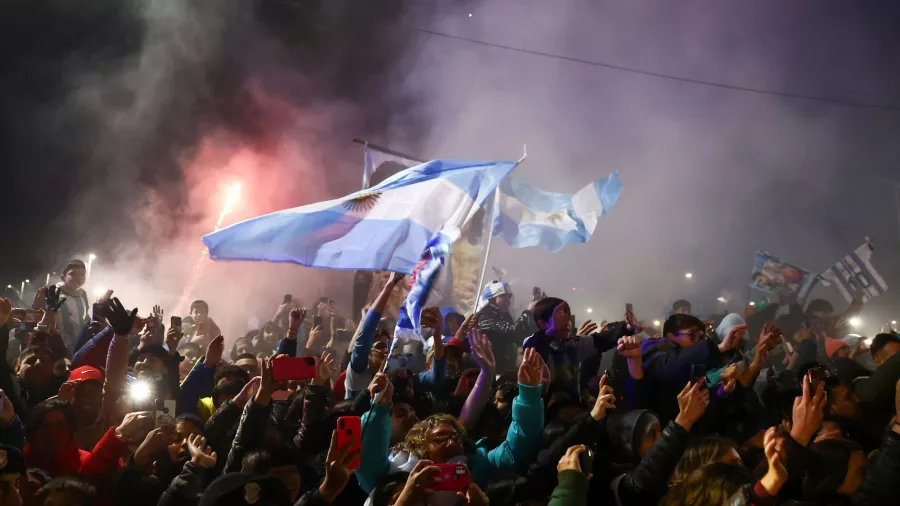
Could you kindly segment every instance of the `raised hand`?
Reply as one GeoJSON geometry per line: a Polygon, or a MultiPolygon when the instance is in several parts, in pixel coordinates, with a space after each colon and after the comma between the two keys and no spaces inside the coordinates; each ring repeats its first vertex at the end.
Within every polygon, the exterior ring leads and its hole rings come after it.
{"type": "Polygon", "coordinates": [[[564,301],[556,306],[553,311],[551,317],[548,322],[548,327],[545,331],[546,336],[553,336],[557,331],[555,324],[559,315],[565,312],[568,307],[568,303],[564,301]]]}
{"type": "Polygon", "coordinates": [[[393,396],[393,386],[388,377],[382,373],[377,373],[370,384],[368,389],[372,400],[376,399],[376,395],[383,392],[377,403],[381,405],[387,406],[391,405],[393,396]]]}
{"type": "Polygon", "coordinates": [[[389,277],[388,284],[392,286],[396,286],[401,282],[404,280],[405,276],[404,274],[397,273],[392,271],[389,277]]]}
{"type": "Polygon", "coordinates": [[[564,471],[571,470],[582,472],[580,461],[580,454],[584,453],[588,448],[584,445],[574,445],[569,448],[564,456],[560,460],[558,464],[557,469],[560,473],[564,471]]]}
{"type": "Polygon", "coordinates": [[[12,311],[12,304],[9,298],[0,298],[0,326],[7,324],[9,322],[12,311]]]}
{"type": "Polygon", "coordinates": [[[215,467],[217,460],[217,453],[208,445],[205,437],[197,433],[188,436],[187,445],[188,451],[191,457],[191,461],[203,468],[208,469],[215,467]]]}
{"type": "Polygon", "coordinates": [[[128,442],[137,438],[153,424],[153,411],[141,411],[128,413],[116,430],[116,434],[121,436],[124,441],[128,442]]]}
{"type": "Polygon", "coordinates": [[[590,412],[591,416],[595,421],[599,421],[605,418],[609,409],[615,409],[615,395],[613,389],[606,384],[608,380],[607,376],[605,373],[601,378],[599,384],[599,391],[595,403],[590,412]]]}
{"type": "Polygon", "coordinates": [[[580,326],[576,334],[576,335],[580,337],[584,337],[589,335],[595,332],[599,327],[599,325],[590,320],[587,320],[580,326]]]}
{"type": "Polygon", "coordinates": [[[57,398],[67,403],[71,404],[74,402],[75,390],[75,384],[67,382],[61,385],[58,390],[57,398]]]}
{"type": "Polygon", "coordinates": [[[180,342],[184,335],[178,328],[174,327],[170,327],[166,333],[165,342],[168,348],[169,355],[174,357],[177,353],[177,349],[180,342]]]}
{"type": "Polygon", "coordinates": [[[324,351],[319,359],[316,360],[316,377],[312,379],[311,384],[316,385],[325,385],[331,379],[332,369],[334,361],[332,355],[324,351]]]}
{"type": "Polygon", "coordinates": [[[481,489],[478,485],[472,482],[465,491],[461,491],[456,494],[459,501],[465,506],[489,506],[489,498],[481,489]]]}
{"type": "Polygon", "coordinates": [[[690,431],[694,423],[701,418],[709,403],[709,391],[703,387],[703,380],[696,383],[689,382],[677,396],[677,400],[679,408],[679,412],[675,420],[676,423],[686,430],[690,431]]]}
{"type": "Polygon", "coordinates": [[[344,448],[338,448],[336,431],[333,431],[329,450],[325,461],[326,475],[324,480],[319,488],[319,492],[326,504],[331,504],[334,500],[343,490],[349,482],[350,477],[354,472],[347,468],[360,456],[360,449],[350,451],[352,444],[350,443],[345,444],[344,448]]]}
{"type": "Polygon", "coordinates": [[[109,323],[113,328],[116,335],[123,336],[128,336],[131,332],[134,326],[137,315],[138,309],[134,308],[130,313],[126,310],[118,298],[112,298],[109,304],[109,309],[107,319],[109,323]]]}
{"type": "Polygon", "coordinates": [[[4,391],[0,388],[0,425],[7,425],[12,422],[12,421],[15,416],[15,412],[12,403],[4,391]]]}
{"type": "Polygon", "coordinates": [[[477,329],[472,329],[469,335],[469,339],[471,351],[471,356],[484,374],[492,379],[496,370],[496,361],[492,349],[492,345],[486,333],[477,329]]]}
{"type": "Polygon", "coordinates": [[[529,386],[536,386],[541,385],[542,381],[543,370],[545,365],[543,360],[539,353],[533,348],[529,348],[525,350],[523,360],[518,370],[517,380],[521,384],[529,386]]]}
{"type": "Polygon", "coordinates": [[[261,385],[261,376],[256,376],[246,383],[240,392],[233,398],[232,402],[236,405],[241,407],[245,406],[247,402],[256,395],[261,385]]]}
{"type": "Polygon", "coordinates": [[[768,465],[768,469],[766,473],[760,481],[761,484],[772,497],[776,496],[782,487],[788,480],[788,472],[785,465],[785,460],[784,439],[777,436],[776,427],[771,427],[766,432],[764,436],[764,452],[768,465]]]}
{"type": "Polygon", "coordinates": [[[261,379],[260,386],[255,396],[255,403],[263,406],[268,405],[274,392],[285,389],[285,382],[275,380],[273,370],[273,361],[280,358],[288,355],[278,355],[273,357],[268,358],[262,362],[261,379]]]}
{"type": "Polygon", "coordinates": [[[803,377],[802,386],[803,390],[802,396],[795,398],[792,414],[792,425],[790,433],[791,437],[802,446],[806,446],[818,430],[824,418],[824,407],[826,403],[825,387],[824,382],[820,382],[813,393],[808,374],[803,377]]]}
{"type": "Polygon", "coordinates": [[[52,286],[42,288],[44,292],[45,308],[49,311],[57,312],[66,301],[68,299],[62,295],[60,288],[55,285],[50,285],[52,286]]]}
{"type": "Polygon", "coordinates": [[[221,360],[224,350],[224,338],[221,334],[208,343],[204,361],[204,365],[207,367],[213,368],[217,366],[221,360]]]}
{"type": "Polygon", "coordinates": [[[440,470],[432,461],[428,460],[422,459],[416,465],[411,472],[404,488],[397,502],[400,503],[400,498],[405,498],[404,502],[409,501],[411,497],[421,497],[432,492],[431,487],[443,481],[439,478],[440,470]]]}
{"type": "Polygon", "coordinates": [[[96,303],[106,306],[111,301],[114,290],[109,289],[111,290],[106,290],[106,292],[96,300],[96,303]]]}
{"type": "Polygon", "coordinates": [[[624,336],[617,341],[617,354],[628,359],[641,358],[641,344],[635,336],[624,336]]]}
{"type": "Polygon", "coordinates": [[[471,336],[470,333],[472,329],[477,329],[477,314],[472,314],[467,316],[457,331],[454,337],[458,342],[463,342],[467,336],[471,336]]]}
{"type": "Polygon", "coordinates": [[[307,314],[305,309],[301,308],[296,308],[291,310],[289,317],[289,329],[286,338],[294,340],[297,339],[297,335],[300,327],[304,321],[307,314]]]}
{"type": "Polygon", "coordinates": [[[782,331],[774,325],[770,324],[765,324],[761,333],[757,346],[757,348],[763,347],[768,350],[770,350],[779,344],[782,338],[782,331]]]}
{"type": "Polygon", "coordinates": [[[741,325],[737,325],[731,328],[727,335],[719,345],[719,350],[723,353],[733,349],[739,344],[748,327],[745,323],[741,325]]]}
{"type": "Polygon", "coordinates": [[[150,464],[157,453],[165,449],[169,445],[177,442],[178,438],[174,426],[168,425],[151,430],[133,455],[133,460],[137,468],[143,468],[150,464]]]}

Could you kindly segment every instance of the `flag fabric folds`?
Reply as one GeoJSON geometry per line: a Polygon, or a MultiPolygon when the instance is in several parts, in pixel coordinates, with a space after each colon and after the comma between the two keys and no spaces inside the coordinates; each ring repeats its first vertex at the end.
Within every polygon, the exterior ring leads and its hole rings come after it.
{"type": "Polygon", "coordinates": [[[812,272],[782,261],[776,257],[766,252],[757,251],[751,276],[750,287],[764,292],[795,296],[799,298],[806,298],[817,283],[818,276],[812,272]]]}
{"type": "Polygon", "coordinates": [[[281,211],[243,221],[202,237],[213,260],[242,260],[297,263],[304,266],[335,269],[386,270],[408,274],[412,272],[424,247],[437,231],[461,228],[516,165],[516,162],[474,162],[447,160],[435,160],[403,170],[375,186],[341,198],[281,211]]]}
{"type": "Polygon", "coordinates": [[[848,302],[852,301],[854,293],[857,289],[857,284],[863,291],[863,303],[886,292],[888,287],[884,279],[871,264],[871,256],[874,249],[873,245],[868,241],[850,254],[844,256],[833,266],[820,276],[825,280],[835,284],[842,295],[848,302]]]}
{"type": "Polygon", "coordinates": [[[442,269],[445,259],[449,255],[451,243],[459,236],[459,231],[454,229],[448,229],[438,233],[430,240],[412,274],[409,291],[399,310],[394,336],[394,342],[391,346],[392,351],[399,340],[408,340],[423,341],[420,328],[421,313],[431,295],[438,295],[432,293],[432,288],[442,269]]]}
{"type": "Polygon", "coordinates": [[[493,222],[493,232],[512,246],[518,248],[539,246],[553,253],[572,243],[585,243],[590,239],[600,217],[611,210],[622,191],[622,184],[616,171],[606,178],[592,182],[574,194],[552,193],[535,188],[519,180],[511,179],[504,180],[499,187],[499,196],[495,202],[493,222]]]}

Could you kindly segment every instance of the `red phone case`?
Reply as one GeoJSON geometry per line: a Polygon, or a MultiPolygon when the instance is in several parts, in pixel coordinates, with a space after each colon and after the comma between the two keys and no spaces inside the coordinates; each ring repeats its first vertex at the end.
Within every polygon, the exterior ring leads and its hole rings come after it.
{"type": "Polygon", "coordinates": [[[276,381],[290,380],[309,379],[315,378],[316,374],[316,365],[314,357],[282,357],[273,360],[273,376],[276,381]]]}
{"type": "Polygon", "coordinates": [[[447,463],[445,464],[435,464],[440,470],[439,477],[442,481],[429,488],[434,491],[461,491],[467,489],[470,483],[470,474],[466,464],[457,464],[447,463]]]}
{"type": "MultiPolygon", "coordinates": [[[[361,418],[354,416],[348,416],[346,417],[340,417],[337,422],[337,444],[339,449],[343,448],[348,444],[352,445],[348,453],[359,450],[361,446],[361,418]]],[[[360,459],[358,455],[347,469],[353,470],[358,469],[360,465],[360,459]]]]}

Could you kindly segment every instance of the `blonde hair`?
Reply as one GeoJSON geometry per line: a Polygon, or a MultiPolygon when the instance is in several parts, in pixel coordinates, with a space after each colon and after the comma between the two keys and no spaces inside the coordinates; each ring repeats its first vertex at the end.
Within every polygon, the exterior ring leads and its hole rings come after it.
{"type": "Polygon", "coordinates": [[[405,452],[421,459],[427,458],[427,435],[438,426],[444,424],[451,425],[459,433],[462,438],[461,443],[462,443],[466,453],[471,453],[474,449],[474,445],[468,437],[465,427],[454,416],[446,414],[435,414],[415,424],[409,431],[401,442],[394,446],[394,450],[401,452],[405,452]]]}

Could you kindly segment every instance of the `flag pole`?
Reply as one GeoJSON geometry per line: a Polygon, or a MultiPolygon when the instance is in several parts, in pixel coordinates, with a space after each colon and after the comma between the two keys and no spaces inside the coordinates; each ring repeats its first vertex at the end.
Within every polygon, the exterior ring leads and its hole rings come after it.
{"type": "Polygon", "coordinates": [[[895,203],[897,215],[898,233],[900,233],[900,183],[895,183],[895,203]]]}
{"type": "MultiPolygon", "coordinates": [[[[499,186],[494,190],[493,209],[491,216],[490,227],[487,244],[485,251],[485,256],[477,288],[475,294],[475,300],[472,309],[472,314],[476,313],[484,284],[486,273],[488,266],[494,228],[493,223],[499,208],[500,191],[499,186]]],[[[526,159],[527,155],[527,144],[523,148],[523,156],[516,162],[516,166],[526,159]]]]}
{"type": "Polygon", "coordinates": [[[473,314],[477,311],[482,289],[484,285],[484,281],[489,261],[494,228],[493,224],[496,213],[499,211],[499,186],[494,191],[491,219],[489,223],[490,228],[485,251],[485,257],[483,263],[481,272],[479,277],[479,281],[475,293],[475,298],[471,313],[473,314]]]}

